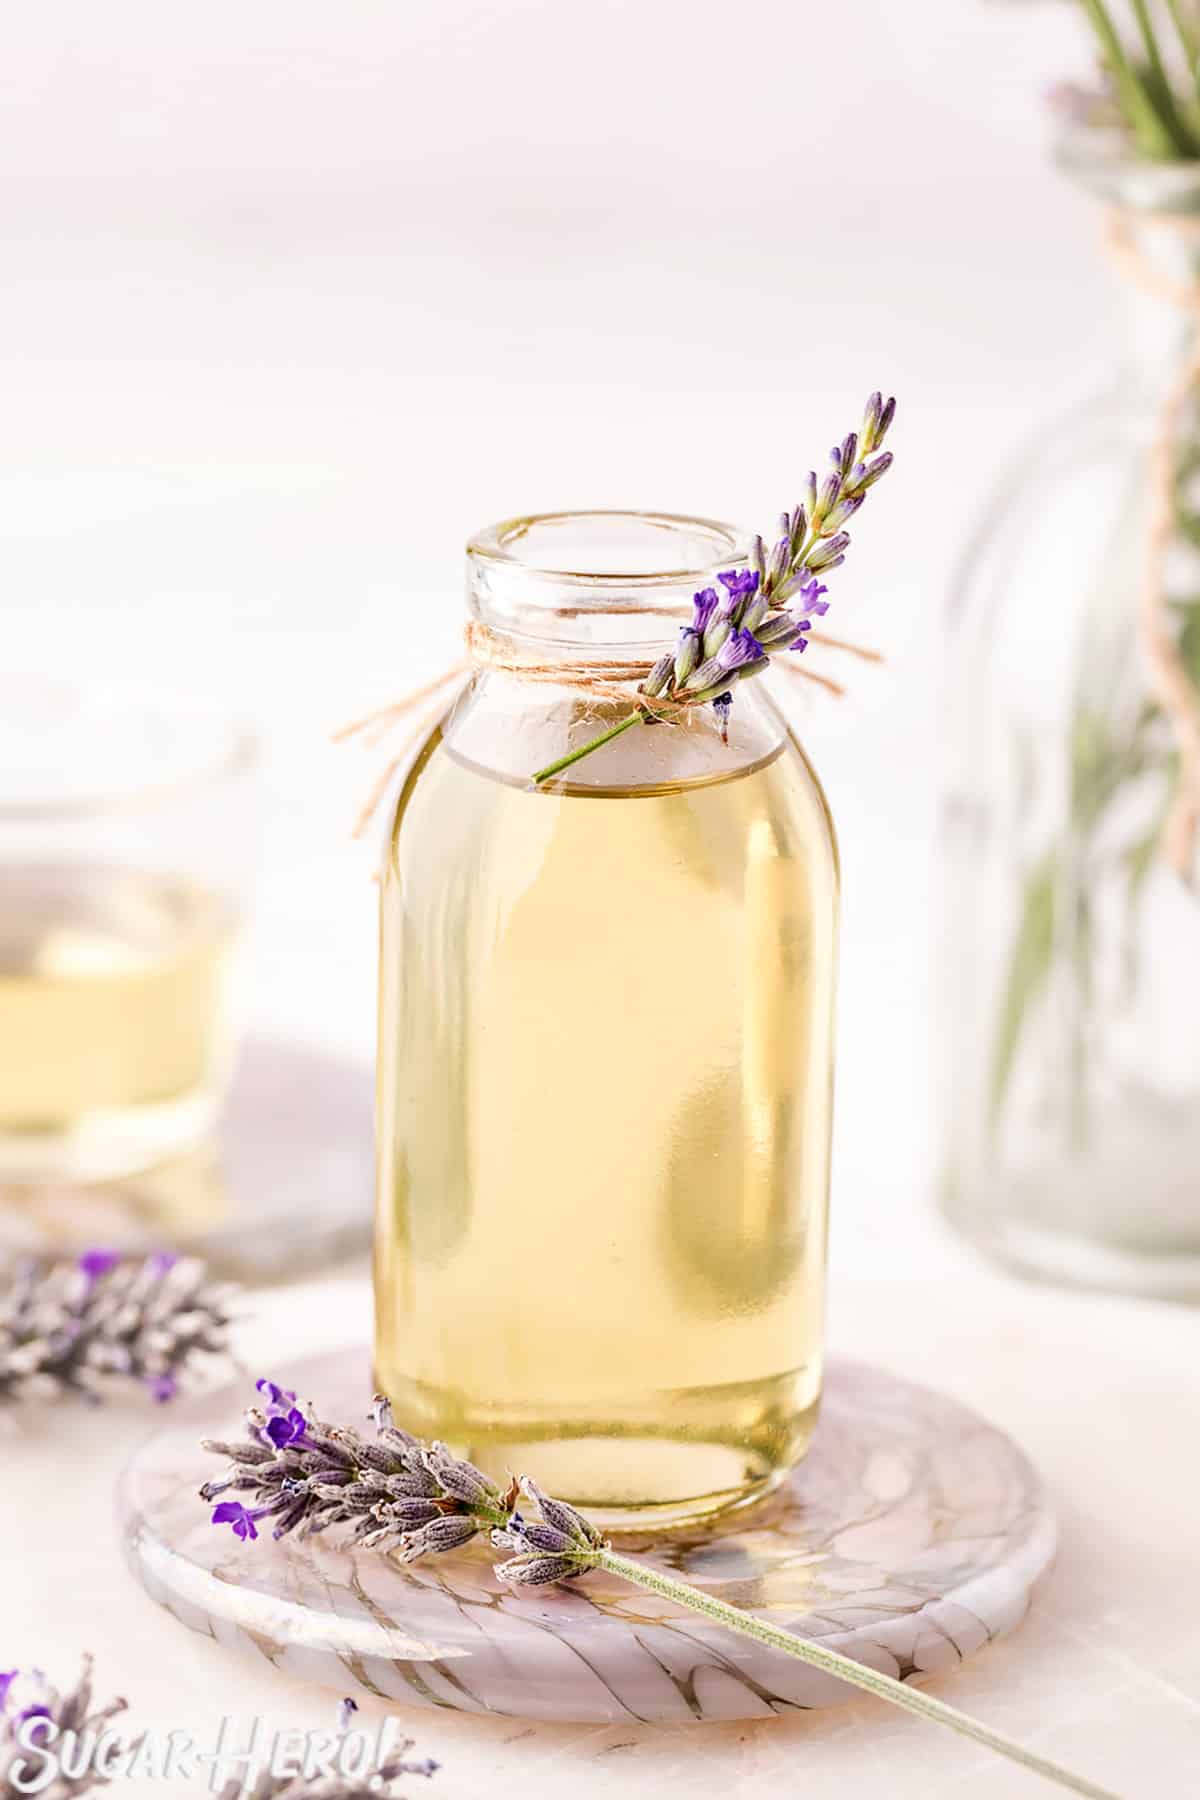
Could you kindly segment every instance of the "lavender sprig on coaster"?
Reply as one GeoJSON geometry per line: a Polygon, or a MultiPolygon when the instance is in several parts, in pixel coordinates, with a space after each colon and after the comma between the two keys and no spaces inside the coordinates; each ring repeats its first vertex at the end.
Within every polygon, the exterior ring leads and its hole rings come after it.
{"type": "Polygon", "coordinates": [[[717,578],[722,591],[709,587],[694,595],[692,622],[680,628],[677,648],[663,654],[637,690],[642,704],[618,723],[535,773],[531,781],[539,786],[636,725],[668,721],[699,705],[713,704],[725,736],[736,684],[766,672],[781,652],[804,653],[815,621],[829,610],[823,580],[844,562],[851,536],[844,528],[864,504],[867,493],[891,467],[893,456],[880,448],[894,418],[896,401],[875,392],[868,401],[859,433],[851,431],[830,453],[830,471],[823,479],[810,471],[805,499],[780,518],[778,536],[769,554],[762,536],[753,540],[749,569],[723,571],[717,578]]]}
{"type": "Polygon", "coordinates": [[[165,1252],[129,1259],[112,1250],[92,1249],[74,1261],[50,1264],[31,1262],[19,1269],[9,1289],[0,1291],[0,1410],[23,1401],[55,1400],[71,1395],[95,1402],[113,1385],[142,1387],[159,1403],[172,1399],[183,1381],[208,1359],[227,1354],[232,1288],[210,1282],[202,1262],[165,1252]]]}
{"type": "Polygon", "coordinates": [[[389,1403],[378,1397],[374,1404],[375,1438],[368,1440],[352,1428],[326,1425],[290,1391],[262,1379],[256,1384],[264,1403],[246,1411],[246,1440],[236,1443],[205,1440],[202,1448],[232,1461],[227,1478],[207,1483],[199,1491],[205,1501],[220,1500],[212,1515],[214,1524],[228,1524],[243,1542],[258,1538],[260,1522],[272,1519],[271,1534],[276,1540],[294,1531],[308,1537],[335,1525],[351,1526],[353,1541],[365,1549],[393,1550],[408,1562],[426,1553],[460,1548],[480,1532],[507,1525],[518,1490],[502,1493],[479,1469],[454,1457],[440,1444],[428,1446],[393,1424],[389,1403]],[[256,1503],[220,1498],[225,1493],[251,1495],[256,1503]]]}
{"type": "MultiPolygon", "coordinates": [[[[30,1787],[18,1785],[22,1762],[32,1762],[25,1779],[44,1775],[42,1759],[30,1759],[29,1750],[18,1740],[18,1733],[26,1726],[35,1745],[44,1743],[49,1727],[28,1727],[29,1720],[47,1719],[56,1740],[68,1731],[97,1742],[113,1718],[125,1711],[127,1703],[121,1698],[92,1710],[92,1658],[85,1655],[80,1677],[74,1688],[63,1696],[39,1670],[0,1672],[0,1800],[16,1800],[29,1794],[30,1787]]],[[[38,1790],[43,1800],[65,1800],[111,1783],[112,1777],[91,1766],[90,1762],[75,1775],[58,1774],[38,1790]]]]}
{"type": "Polygon", "coordinates": [[[374,1437],[320,1420],[312,1408],[272,1381],[256,1384],[264,1402],[245,1413],[246,1437],[238,1442],[203,1441],[205,1451],[230,1459],[228,1475],[199,1489],[203,1501],[218,1500],[212,1523],[229,1526],[244,1543],[258,1538],[258,1524],[272,1518],[271,1537],[307,1537],[335,1526],[348,1526],[354,1547],[394,1553],[405,1562],[461,1549],[480,1536],[504,1554],[495,1571],[505,1583],[524,1588],[574,1582],[592,1570],[604,1570],[705,1618],[824,1671],[934,1723],[943,1724],[1073,1793],[1099,1800],[1118,1800],[1110,1791],[1072,1773],[917,1689],[665,1574],[650,1564],[618,1554],[577,1508],[547,1495],[528,1477],[514,1478],[504,1490],[474,1465],[456,1457],[442,1444],[427,1444],[395,1425],[389,1401],[376,1395],[372,1411],[374,1437]]]}

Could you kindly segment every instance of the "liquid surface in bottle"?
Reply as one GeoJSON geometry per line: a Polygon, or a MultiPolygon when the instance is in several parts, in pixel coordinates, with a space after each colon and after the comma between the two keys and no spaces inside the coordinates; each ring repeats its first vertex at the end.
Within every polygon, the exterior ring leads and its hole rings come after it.
{"type": "Polygon", "coordinates": [[[221,898],[191,883],[118,867],[36,863],[9,865],[0,882],[0,1167],[14,1175],[117,1173],[166,1154],[195,1131],[196,1121],[225,1072],[227,1049],[227,968],[233,936],[230,909],[221,898]]]}
{"type": "Polygon", "coordinates": [[[819,1396],[831,1092],[831,1033],[836,927],[836,867],[826,806],[808,765],[792,746],[731,777],[645,789],[532,791],[463,761],[435,735],[405,787],[382,884],[377,1378],[410,1428],[446,1440],[500,1477],[513,1467],[612,1519],[695,1516],[770,1483],[804,1451],[819,1396]]]}

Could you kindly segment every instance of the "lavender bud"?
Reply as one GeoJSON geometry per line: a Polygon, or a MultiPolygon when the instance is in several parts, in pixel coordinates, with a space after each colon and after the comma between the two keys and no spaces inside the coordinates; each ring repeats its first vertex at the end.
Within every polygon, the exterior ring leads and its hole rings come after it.
{"type": "Polygon", "coordinates": [[[701,633],[691,626],[680,627],[678,647],[674,659],[674,681],[677,686],[684,685],[700,661],[703,637],[701,633]]]}
{"type": "Polygon", "coordinates": [[[807,531],[807,516],[804,506],[798,505],[793,511],[791,525],[791,543],[793,557],[798,554],[807,531]]]}
{"type": "Polygon", "coordinates": [[[472,1519],[460,1516],[445,1515],[421,1527],[404,1538],[401,1549],[401,1559],[411,1563],[426,1554],[440,1554],[462,1547],[476,1535],[478,1528],[472,1519]]]}
{"type": "MultiPolygon", "coordinates": [[[[716,656],[708,656],[693,673],[688,685],[690,691],[699,692],[724,679],[724,671],[716,656]]],[[[722,648],[729,637],[730,628],[727,621],[721,621],[725,628],[725,634],[722,640],[722,648]]]]}
{"type": "Polygon", "coordinates": [[[447,1494],[472,1506],[497,1499],[497,1491],[487,1476],[468,1462],[453,1457],[443,1444],[435,1443],[421,1456],[424,1466],[447,1494]]]}
{"type": "MultiPolygon", "coordinates": [[[[712,621],[704,635],[702,648],[705,659],[711,660],[732,632],[732,625],[729,618],[719,616],[712,621]]],[[[693,688],[705,684],[697,682],[695,671],[689,685],[693,688]]]]}
{"type": "Polygon", "coordinates": [[[894,459],[891,452],[883,452],[864,468],[862,473],[855,482],[855,492],[862,494],[883,476],[891,466],[894,459]]]}
{"type": "Polygon", "coordinates": [[[896,408],[895,397],[890,397],[884,405],[877,430],[874,435],[873,448],[878,448],[886,435],[894,419],[896,408]]]}
{"type": "Polygon", "coordinates": [[[759,624],[766,614],[768,609],[769,603],[765,593],[759,592],[751,600],[744,611],[742,619],[742,629],[752,632],[756,631],[759,624]]]}
{"type": "Polygon", "coordinates": [[[882,394],[876,390],[869,397],[864,413],[861,434],[861,448],[864,455],[868,454],[874,448],[882,411],[882,394]]]}
{"type": "Polygon", "coordinates": [[[840,493],[841,483],[840,474],[830,474],[823,483],[812,512],[812,521],[814,528],[818,528],[837,501],[840,493]]]}
{"type": "Polygon", "coordinates": [[[839,467],[843,475],[853,467],[856,459],[858,447],[858,438],[856,433],[850,432],[841,444],[839,467]]]}
{"type": "Polygon", "coordinates": [[[532,1521],[522,1520],[518,1534],[522,1547],[549,1554],[563,1554],[573,1547],[574,1540],[572,1536],[542,1521],[532,1521]]]}
{"type": "Polygon", "coordinates": [[[849,535],[844,532],[839,532],[816,545],[806,560],[808,571],[814,574],[833,565],[835,559],[839,558],[850,542],[849,535]]]}
{"type": "Polygon", "coordinates": [[[495,1566],[495,1572],[501,1579],[514,1585],[531,1586],[545,1585],[565,1580],[580,1572],[578,1565],[572,1557],[551,1555],[516,1556],[495,1566]]]}
{"type": "Polygon", "coordinates": [[[572,1538],[581,1545],[597,1548],[602,1542],[601,1534],[582,1513],[567,1503],[546,1495],[530,1477],[521,1477],[520,1487],[533,1500],[546,1524],[572,1538]]]}
{"type": "Polygon", "coordinates": [[[842,498],[832,510],[823,524],[826,533],[834,532],[850,519],[863,503],[865,497],[862,493],[842,498]]]}
{"type": "Polygon", "coordinates": [[[813,520],[816,512],[818,496],[818,478],[815,471],[810,471],[807,479],[806,490],[807,510],[810,521],[813,520]]]}
{"type": "Polygon", "coordinates": [[[739,668],[736,672],[736,679],[742,681],[750,679],[765,672],[769,668],[770,658],[764,655],[756,660],[739,668]]]}
{"type": "Polygon", "coordinates": [[[649,697],[655,697],[663,691],[672,673],[674,665],[674,654],[668,651],[659,658],[641,685],[640,692],[649,697]]]}
{"type": "Polygon", "coordinates": [[[443,1515],[434,1500],[403,1499],[394,1502],[381,1504],[374,1509],[374,1516],[382,1523],[387,1522],[407,1532],[431,1523],[443,1515]]]}
{"type": "Polygon", "coordinates": [[[762,537],[756,534],[752,541],[750,556],[750,567],[758,575],[760,588],[764,584],[766,574],[765,547],[762,537]]]}
{"type": "Polygon", "coordinates": [[[787,531],[777,542],[774,548],[768,570],[768,582],[773,584],[783,576],[789,567],[791,558],[790,524],[787,531]]]}

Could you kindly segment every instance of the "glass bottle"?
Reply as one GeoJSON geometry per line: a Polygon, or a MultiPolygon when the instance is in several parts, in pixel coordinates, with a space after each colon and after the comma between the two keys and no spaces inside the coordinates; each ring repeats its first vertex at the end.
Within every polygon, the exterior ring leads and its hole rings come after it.
{"type": "Polygon", "coordinates": [[[1025,1271],[1074,1284],[1180,1296],[1200,1293],[1200,911],[1195,872],[1171,860],[1167,828],[1180,783],[1179,737],[1150,677],[1140,618],[1151,570],[1155,467],[1170,470],[1166,538],[1153,572],[1161,580],[1169,638],[1200,698],[1200,436],[1186,372],[1200,318],[1200,169],[1130,164],[1086,132],[1064,142],[1063,162],[1109,209],[1119,264],[1130,278],[1131,350],[1122,374],[1096,400],[1040,436],[973,547],[955,603],[948,739],[952,761],[945,827],[947,893],[942,944],[945,1153],[943,1198],[950,1217],[978,1244],[1025,1271]],[[1175,391],[1182,405],[1167,436],[1165,407],[1175,391]]]}
{"type": "Polygon", "coordinates": [[[381,879],[376,1375],[408,1427],[443,1440],[499,1476],[518,1468],[612,1521],[673,1522],[749,1499],[773,1486],[807,1447],[820,1393],[838,869],[831,820],[816,776],[760,681],[739,686],[726,741],[711,706],[677,724],[639,725],[537,789],[529,776],[629,712],[629,697],[598,698],[570,681],[567,669],[657,657],[718,571],[745,566],[746,541],[725,525],[676,517],[595,513],[518,519],[483,532],[468,547],[468,608],[503,644],[544,665],[546,680],[481,668],[419,752],[398,798],[381,879]]]}

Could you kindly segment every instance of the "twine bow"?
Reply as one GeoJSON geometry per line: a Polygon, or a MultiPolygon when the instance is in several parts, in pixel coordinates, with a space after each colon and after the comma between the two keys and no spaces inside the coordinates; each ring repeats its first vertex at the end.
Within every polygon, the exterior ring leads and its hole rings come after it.
{"type": "Polygon", "coordinates": [[[1137,287],[1188,314],[1194,322],[1189,350],[1163,402],[1149,461],[1149,517],[1137,619],[1150,690],[1172,725],[1179,757],[1178,781],[1164,825],[1163,850],[1172,867],[1189,886],[1194,882],[1197,839],[1200,832],[1200,690],[1191,676],[1171,620],[1164,567],[1175,526],[1175,449],[1184,410],[1200,390],[1200,284],[1173,278],[1151,264],[1136,241],[1132,227],[1134,218],[1200,241],[1200,219],[1167,213],[1135,214],[1116,209],[1108,215],[1107,242],[1114,264],[1137,287]]]}
{"type": "MultiPolygon", "coordinates": [[[[427,725],[429,711],[453,682],[464,686],[476,669],[490,669],[533,684],[575,688],[598,700],[629,701],[631,689],[646,680],[655,664],[651,659],[548,660],[515,649],[512,639],[474,618],[464,628],[465,656],[449,665],[434,678],[383,707],[346,724],[333,734],[334,743],[361,736],[370,746],[384,743],[406,721],[411,727],[377,777],[355,823],[352,836],[360,839],[369,827],[396,774],[427,725]]],[[[792,659],[778,658],[773,666],[841,697],[845,691],[841,683],[792,659]]],[[[816,630],[811,635],[812,643],[871,662],[883,662],[879,652],[816,630]]],[[[686,698],[658,697],[646,704],[664,722],[677,722],[691,708],[686,698]]]]}

